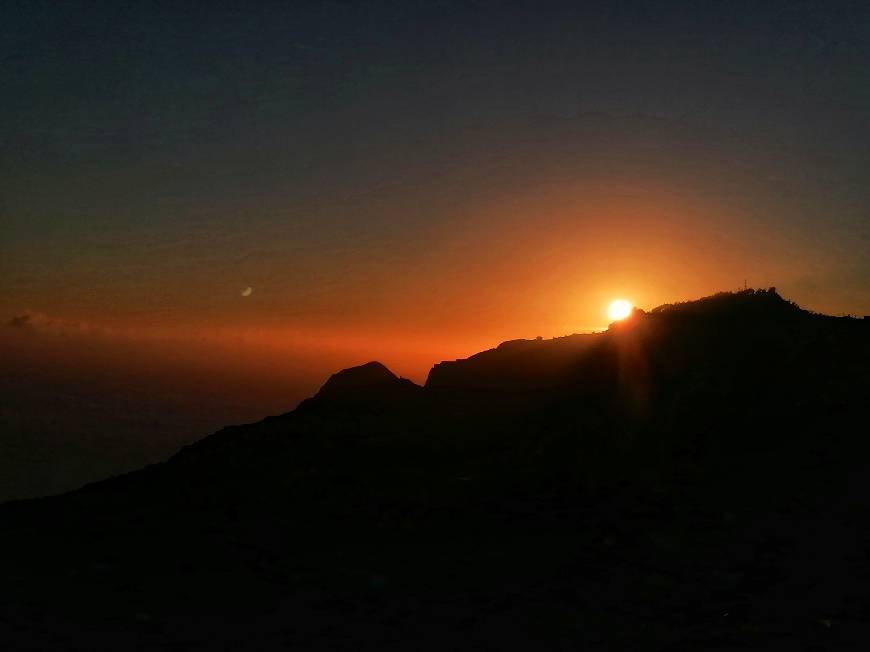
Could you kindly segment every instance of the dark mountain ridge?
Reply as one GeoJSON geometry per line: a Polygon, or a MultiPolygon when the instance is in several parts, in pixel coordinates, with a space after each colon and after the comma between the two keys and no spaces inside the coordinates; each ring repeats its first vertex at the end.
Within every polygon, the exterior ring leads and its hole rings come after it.
{"type": "Polygon", "coordinates": [[[0,506],[8,597],[0,621],[15,641],[58,641],[70,647],[158,646],[329,649],[484,647],[628,649],[794,649],[797,643],[844,649],[870,639],[870,563],[870,489],[865,407],[870,403],[870,329],[866,320],[812,315],[770,290],[734,292],[635,313],[601,333],[509,342],[464,360],[436,364],[422,388],[374,362],[337,373],[295,411],[248,425],[229,427],[186,448],[167,462],[59,497],[0,506]]]}
{"type": "MultiPolygon", "coordinates": [[[[829,419],[857,404],[849,400],[866,382],[867,324],[862,320],[814,315],[783,299],[772,290],[723,293],[694,302],[660,307],[648,313],[638,310],[626,321],[613,323],[607,332],[534,340],[514,340],[462,360],[435,364],[423,388],[398,378],[377,362],[333,375],[315,397],[304,402],[297,411],[237,430],[240,443],[248,434],[260,430],[274,432],[277,439],[311,431],[324,438],[379,438],[390,434],[423,447],[468,446],[471,442],[487,440],[483,455],[514,445],[527,446],[535,439],[537,454],[544,454],[543,435],[550,435],[582,457],[633,441],[630,450],[619,452],[619,465],[624,467],[627,454],[638,453],[648,471],[650,445],[667,457],[675,446],[714,447],[720,455],[728,445],[740,456],[739,434],[747,430],[736,422],[757,419],[771,430],[753,444],[755,449],[797,444],[792,433],[785,437],[781,427],[801,419],[801,412],[824,413],[829,419]],[[692,430],[674,421],[690,415],[695,421],[692,430]]],[[[211,437],[204,439],[184,455],[208,448],[211,437]]],[[[528,463],[524,453],[516,463],[528,463]]]]}

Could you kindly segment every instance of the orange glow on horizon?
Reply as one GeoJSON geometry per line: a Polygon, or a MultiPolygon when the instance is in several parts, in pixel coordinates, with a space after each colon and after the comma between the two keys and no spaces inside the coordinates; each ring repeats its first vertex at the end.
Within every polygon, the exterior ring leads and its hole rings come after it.
{"type": "Polygon", "coordinates": [[[191,252],[203,255],[202,270],[179,284],[175,249],[139,249],[134,262],[154,272],[136,280],[122,273],[127,259],[101,259],[99,270],[85,259],[58,272],[48,268],[40,285],[16,284],[0,301],[0,314],[6,318],[28,316],[21,331],[58,335],[71,349],[105,341],[106,365],[122,367],[132,350],[149,359],[189,360],[189,364],[230,371],[242,368],[261,374],[305,375],[320,382],[337,370],[377,359],[398,374],[423,383],[432,364],[468,356],[510,339],[560,336],[607,329],[606,308],[614,298],[631,296],[631,303],[650,307],[703,296],[738,285],[749,268],[756,279],[769,280],[791,298],[789,257],[771,240],[760,260],[755,245],[743,245],[726,225],[738,208],[721,206],[699,191],[649,180],[582,182],[575,180],[512,189],[458,206],[424,237],[404,239],[400,246],[340,247],[327,239],[320,248],[288,256],[296,236],[275,225],[257,233],[246,246],[255,253],[268,240],[271,256],[250,255],[237,267],[218,264],[237,255],[214,242],[201,252],[197,241],[185,244],[191,252]]]}

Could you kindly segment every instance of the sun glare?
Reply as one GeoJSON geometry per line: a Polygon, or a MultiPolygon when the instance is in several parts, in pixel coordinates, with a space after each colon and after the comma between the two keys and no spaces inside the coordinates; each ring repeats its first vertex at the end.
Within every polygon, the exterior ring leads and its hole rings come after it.
{"type": "Polygon", "coordinates": [[[610,319],[616,321],[625,319],[630,315],[633,307],[631,303],[624,299],[616,299],[609,304],[607,311],[610,319]]]}

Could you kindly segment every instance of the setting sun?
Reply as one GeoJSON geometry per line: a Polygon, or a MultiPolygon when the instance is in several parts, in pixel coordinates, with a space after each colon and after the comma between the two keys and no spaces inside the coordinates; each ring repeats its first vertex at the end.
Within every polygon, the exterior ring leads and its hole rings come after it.
{"type": "Polygon", "coordinates": [[[633,307],[631,303],[624,299],[616,299],[610,303],[607,310],[609,318],[614,321],[626,319],[631,313],[633,307]]]}

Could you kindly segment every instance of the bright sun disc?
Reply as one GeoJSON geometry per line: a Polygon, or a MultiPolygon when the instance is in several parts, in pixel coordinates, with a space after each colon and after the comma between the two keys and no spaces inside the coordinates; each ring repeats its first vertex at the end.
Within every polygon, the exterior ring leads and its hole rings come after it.
{"type": "Polygon", "coordinates": [[[618,299],[611,302],[608,307],[608,315],[610,319],[615,321],[627,318],[631,313],[633,307],[631,303],[624,299],[618,299]]]}

